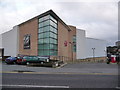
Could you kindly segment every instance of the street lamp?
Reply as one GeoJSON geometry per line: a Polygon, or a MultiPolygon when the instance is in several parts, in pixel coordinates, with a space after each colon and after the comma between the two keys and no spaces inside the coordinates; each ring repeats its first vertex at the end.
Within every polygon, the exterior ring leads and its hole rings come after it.
{"type": "Polygon", "coordinates": [[[95,55],[95,48],[92,48],[93,52],[93,59],[95,62],[95,57],[94,59],[95,55]]]}

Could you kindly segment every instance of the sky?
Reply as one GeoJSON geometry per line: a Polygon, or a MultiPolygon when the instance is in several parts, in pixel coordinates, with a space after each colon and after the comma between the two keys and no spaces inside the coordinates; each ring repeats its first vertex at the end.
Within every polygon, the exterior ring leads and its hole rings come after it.
{"type": "Polygon", "coordinates": [[[72,25],[77,27],[76,28],[85,30],[86,32],[86,36],[88,37],[100,39],[105,40],[107,41],[107,45],[115,45],[115,43],[118,39],[118,1],[120,0],[0,0],[0,34],[10,30],[16,25],[17,25],[32,18],[45,12],[51,9],[68,25],[72,25]]]}

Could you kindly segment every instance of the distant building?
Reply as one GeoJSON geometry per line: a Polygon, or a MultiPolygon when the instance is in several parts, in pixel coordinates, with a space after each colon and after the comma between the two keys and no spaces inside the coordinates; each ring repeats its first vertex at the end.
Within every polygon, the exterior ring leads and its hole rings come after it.
{"type": "Polygon", "coordinates": [[[86,38],[85,30],[78,29],[74,26],[68,25],[61,19],[51,10],[48,11],[38,16],[33,18],[14,27],[13,28],[13,29],[7,32],[2,34],[2,46],[4,49],[4,55],[7,56],[27,55],[46,56],[52,57],[50,56],[60,57],[65,60],[78,59],[83,59],[94,56],[93,55],[93,49],[91,48],[95,48],[94,53],[95,51],[95,57],[105,57],[106,55],[105,50],[106,52],[106,41],[97,39],[90,38],[86,38]]]}
{"type": "Polygon", "coordinates": [[[116,44],[116,46],[120,46],[120,41],[117,41],[116,44]]]}

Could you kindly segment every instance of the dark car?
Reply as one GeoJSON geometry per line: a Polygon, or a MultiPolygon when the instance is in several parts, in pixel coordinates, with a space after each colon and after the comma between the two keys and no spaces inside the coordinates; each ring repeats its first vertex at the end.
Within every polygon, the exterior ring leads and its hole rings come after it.
{"type": "Polygon", "coordinates": [[[48,57],[44,57],[34,56],[24,56],[23,59],[26,63],[26,64],[35,63],[39,63],[43,64],[44,63],[49,62],[49,58],[48,57]]]}
{"type": "Polygon", "coordinates": [[[17,59],[16,63],[19,64],[26,64],[26,60],[24,60],[24,57],[19,57],[21,56],[17,57],[17,59]]]}
{"type": "Polygon", "coordinates": [[[5,59],[5,62],[8,64],[12,64],[16,63],[17,59],[17,57],[9,57],[5,59]]]}

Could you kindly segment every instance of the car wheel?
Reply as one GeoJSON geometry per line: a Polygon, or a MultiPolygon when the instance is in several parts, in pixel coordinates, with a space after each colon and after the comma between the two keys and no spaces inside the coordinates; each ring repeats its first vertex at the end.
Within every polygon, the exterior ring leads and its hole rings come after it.
{"type": "Polygon", "coordinates": [[[58,62],[55,62],[55,66],[58,67],[58,62]]]}
{"type": "Polygon", "coordinates": [[[31,63],[27,62],[26,64],[29,65],[31,63]]]}
{"type": "Polygon", "coordinates": [[[43,62],[40,63],[43,64],[43,62]]]}
{"type": "Polygon", "coordinates": [[[58,67],[59,63],[58,65],[58,62],[54,62],[52,66],[52,67],[56,68],[54,67],[58,67]]]}

